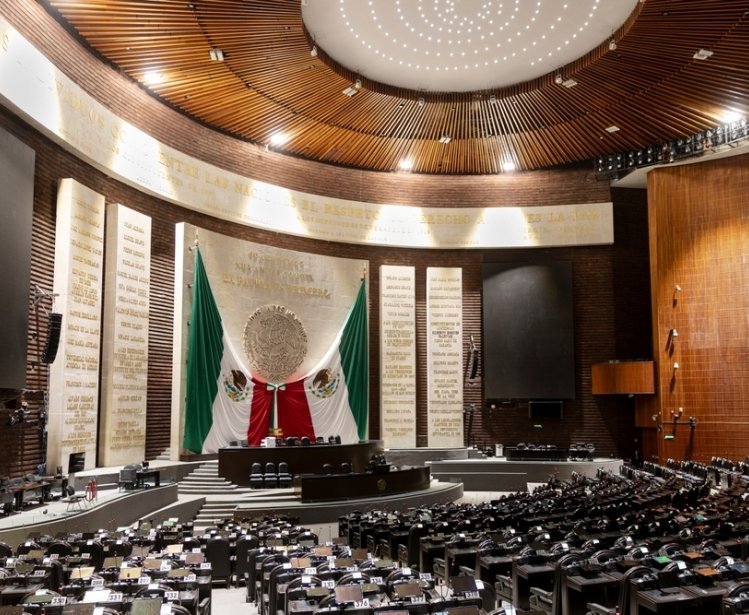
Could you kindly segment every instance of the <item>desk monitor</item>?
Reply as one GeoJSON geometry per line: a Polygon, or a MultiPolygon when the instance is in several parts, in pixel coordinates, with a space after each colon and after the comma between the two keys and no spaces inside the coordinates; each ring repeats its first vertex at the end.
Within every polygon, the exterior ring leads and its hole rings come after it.
{"type": "Polygon", "coordinates": [[[368,559],[369,554],[366,548],[355,548],[352,553],[352,557],[354,560],[361,561],[368,559]]]}
{"type": "Polygon", "coordinates": [[[192,573],[188,569],[184,568],[179,568],[175,569],[168,570],[167,577],[170,578],[183,578],[187,576],[192,573]]]}
{"type": "Polygon", "coordinates": [[[71,570],[70,578],[71,580],[78,579],[89,579],[94,575],[95,569],[92,565],[87,567],[81,567],[75,568],[71,570]]]}
{"type": "Polygon", "coordinates": [[[96,607],[95,603],[73,603],[64,605],[62,611],[62,615],[93,615],[96,607]]]}
{"type": "Polygon", "coordinates": [[[479,610],[477,606],[459,606],[457,607],[451,607],[446,610],[447,615],[479,615],[479,610]]]}
{"type": "Polygon", "coordinates": [[[350,585],[337,586],[335,589],[335,594],[336,602],[340,604],[361,602],[363,599],[363,592],[361,586],[357,584],[350,585]]]}
{"type": "Polygon", "coordinates": [[[306,591],[307,598],[312,600],[317,599],[321,599],[325,597],[330,594],[330,589],[323,587],[308,587],[306,591]]]}
{"type": "Polygon", "coordinates": [[[166,546],[166,553],[171,554],[178,554],[183,552],[183,544],[179,543],[173,543],[175,544],[170,544],[166,546]]]}
{"type": "Polygon", "coordinates": [[[454,576],[450,578],[450,584],[454,593],[459,594],[477,591],[475,579],[469,576],[462,575],[460,576],[454,576]]]}
{"type": "Polygon", "coordinates": [[[161,558],[148,558],[143,560],[142,564],[144,569],[149,570],[156,570],[160,569],[163,561],[161,558]]]}
{"type": "Polygon", "coordinates": [[[423,594],[422,588],[418,582],[404,582],[402,583],[398,583],[393,586],[394,593],[399,600],[404,600],[413,597],[422,596],[423,594]]]}
{"type": "Polygon", "coordinates": [[[135,598],[131,604],[131,615],[160,615],[161,606],[163,602],[161,598],[135,598]]]}
{"type": "Polygon", "coordinates": [[[83,532],[81,535],[81,539],[85,541],[91,540],[95,539],[96,535],[94,532],[83,532]]]}
{"type": "Polygon", "coordinates": [[[326,557],[333,555],[332,548],[328,546],[318,546],[313,549],[314,555],[326,557]]]}
{"type": "Polygon", "coordinates": [[[120,568],[124,560],[123,556],[109,556],[104,559],[102,567],[105,569],[112,568],[120,568]]]}
{"type": "Polygon", "coordinates": [[[310,557],[293,557],[290,561],[292,568],[306,569],[312,567],[312,565],[310,557]]]}
{"type": "Polygon", "coordinates": [[[125,568],[121,568],[119,574],[119,580],[139,579],[142,571],[141,567],[127,567],[125,568]]]}
{"type": "Polygon", "coordinates": [[[107,601],[112,590],[105,588],[97,589],[87,590],[84,594],[82,602],[88,604],[93,604],[107,601]]]}
{"type": "Polygon", "coordinates": [[[336,568],[349,568],[355,565],[353,558],[336,558],[334,562],[336,568]]]}
{"type": "Polygon", "coordinates": [[[657,573],[657,576],[659,589],[673,588],[679,586],[678,570],[671,570],[667,571],[661,571],[657,573]]]}
{"type": "Polygon", "coordinates": [[[26,557],[28,559],[43,559],[44,555],[44,551],[40,549],[32,549],[27,552],[26,557]]]}
{"type": "Polygon", "coordinates": [[[198,565],[204,562],[205,558],[203,553],[197,553],[189,552],[184,554],[184,561],[186,565],[198,565]]]}
{"type": "Polygon", "coordinates": [[[150,546],[146,545],[133,545],[131,553],[131,557],[145,557],[149,554],[150,550],[150,546]]]}
{"type": "Polygon", "coordinates": [[[14,568],[16,574],[21,575],[27,575],[32,573],[34,569],[35,565],[33,563],[22,561],[17,561],[14,568]]]}
{"type": "Polygon", "coordinates": [[[36,593],[26,597],[23,603],[26,604],[47,604],[51,603],[54,597],[56,596],[50,593],[36,593]]]}

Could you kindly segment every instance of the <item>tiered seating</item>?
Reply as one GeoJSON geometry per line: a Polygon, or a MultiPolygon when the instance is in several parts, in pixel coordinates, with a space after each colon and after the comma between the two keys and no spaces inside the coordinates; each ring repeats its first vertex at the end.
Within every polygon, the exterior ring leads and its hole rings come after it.
{"type": "Polygon", "coordinates": [[[509,602],[521,612],[547,613],[553,615],[671,612],[708,614],[749,611],[749,549],[745,536],[749,535],[749,510],[744,506],[749,478],[742,464],[715,463],[716,467],[670,460],[664,467],[646,463],[640,468],[625,465],[621,475],[602,473],[593,479],[576,476],[565,482],[554,480],[532,493],[517,493],[483,504],[352,514],[339,518],[339,533],[354,547],[365,546],[370,553],[390,555],[383,561],[398,560],[400,565],[428,574],[441,586],[452,587],[456,576],[471,577],[476,583],[485,612],[509,602]],[[396,558],[388,545],[399,540],[396,558]],[[419,532],[418,560],[413,536],[419,532]]]}

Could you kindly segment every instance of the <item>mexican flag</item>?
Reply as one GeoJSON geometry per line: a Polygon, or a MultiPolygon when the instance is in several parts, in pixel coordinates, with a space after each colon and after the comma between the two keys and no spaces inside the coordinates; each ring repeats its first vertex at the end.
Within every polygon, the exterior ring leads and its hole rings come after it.
{"type": "Polygon", "coordinates": [[[285,384],[277,390],[277,421],[284,434],[298,437],[306,435],[310,438],[340,436],[342,443],[354,443],[367,438],[368,410],[368,337],[366,287],[362,280],[356,299],[340,332],[323,359],[304,379],[285,384]]]}
{"type": "Polygon", "coordinates": [[[184,448],[195,453],[214,453],[232,441],[248,440],[250,445],[259,445],[262,438],[266,436],[273,395],[264,384],[254,379],[224,332],[220,314],[212,292],[199,249],[196,249],[192,312],[189,332],[186,389],[184,448]]]}

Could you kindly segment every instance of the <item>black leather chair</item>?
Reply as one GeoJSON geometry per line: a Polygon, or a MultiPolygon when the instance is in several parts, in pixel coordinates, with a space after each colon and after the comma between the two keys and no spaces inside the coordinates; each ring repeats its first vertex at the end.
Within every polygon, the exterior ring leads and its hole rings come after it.
{"type": "Polygon", "coordinates": [[[237,539],[235,543],[235,551],[233,564],[233,572],[235,579],[235,585],[239,586],[248,582],[249,574],[249,551],[254,548],[257,548],[259,543],[257,536],[245,534],[241,534],[237,539]]]}
{"type": "Polygon", "coordinates": [[[310,446],[311,442],[310,443],[310,438],[306,436],[302,436],[300,440],[302,446],[310,446]]]}
{"type": "Polygon", "coordinates": [[[322,473],[327,476],[329,476],[333,474],[333,468],[331,464],[329,463],[324,463],[322,469],[322,473]]]}
{"type": "Polygon", "coordinates": [[[263,478],[264,488],[278,488],[278,474],[276,470],[276,466],[274,462],[269,461],[265,465],[264,473],[263,478]]]}
{"type": "Polygon", "coordinates": [[[290,472],[289,473],[288,462],[279,462],[278,473],[278,488],[290,488],[292,485],[292,476],[290,472]]]}
{"type": "Polygon", "coordinates": [[[250,487],[254,489],[262,489],[264,485],[264,477],[262,465],[260,462],[254,462],[251,467],[250,478],[250,487]]]}
{"type": "Polygon", "coordinates": [[[228,589],[231,585],[231,578],[232,574],[231,561],[231,547],[228,539],[223,537],[217,536],[208,540],[205,547],[205,555],[206,559],[211,565],[212,583],[224,583],[228,589]]]}

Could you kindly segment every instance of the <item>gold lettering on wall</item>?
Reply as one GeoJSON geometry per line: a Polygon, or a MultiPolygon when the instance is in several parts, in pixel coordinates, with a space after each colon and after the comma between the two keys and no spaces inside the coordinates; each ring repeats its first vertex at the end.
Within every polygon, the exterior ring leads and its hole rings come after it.
{"type": "Polygon", "coordinates": [[[380,363],[381,432],[385,448],[412,448],[416,446],[416,400],[415,273],[414,267],[382,265],[380,269],[380,363]]]}
{"type": "Polygon", "coordinates": [[[99,434],[104,446],[100,448],[100,464],[108,466],[139,462],[145,454],[148,351],[151,225],[151,218],[121,205],[109,205],[107,232],[107,282],[105,290],[104,329],[104,345],[102,377],[102,408],[99,434]]]}
{"type": "Polygon", "coordinates": [[[462,337],[462,270],[458,268],[442,268],[428,267],[427,272],[427,316],[428,438],[430,447],[463,447],[463,360],[462,337]]]}
{"type": "Polygon", "coordinates": [[[58,295],[55,308],[63,314],[58,357],[50,367],[50,394],[48,466],[66,465],[70,453],[86,452],[86,467],[95,466],[99,402],[99,369],[103,265],[100,258],[103,253],[104,197],[71,179],[62,179],[58,190],[55,256],[55,291],[58,295]]]}

